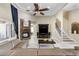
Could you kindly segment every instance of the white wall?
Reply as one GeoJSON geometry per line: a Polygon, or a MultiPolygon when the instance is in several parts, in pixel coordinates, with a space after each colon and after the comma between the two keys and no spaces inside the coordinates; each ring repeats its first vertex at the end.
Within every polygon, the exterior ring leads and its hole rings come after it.
{"type": "Polygon", "coordinates": [[[62,10],[58,13],[57,13],[56,17],[62,24],[63,20],[63,10],[62,10]]]}
{"type": "Polygon", "coordinates": [[[2,3],[4,4],[0,4],[0,18],[1,18],[10,22],[11,21],[12,21],[11,11],[10,4],[8,3],[2,3]]]}
{"type": "Polygon", "coordinates": [[[63,28],[65,32],[69,35],[69,25],[68,27],[69,23],[69,19],[66,19],[64,16],[63,18],[63,28]]]}
{"type": "Polygon", "coordinates": [[[27,21],[31,19],[29,14],[26,12],[21,11],[23,10],[18,10],[18,14],[19,20],[22,19],[24,19],[24,21],[27,21]]]}
{"type": "Polygon", "coordinates": [[[69,23],[68,27],[69,25],[69,30],[70,36],[76,40],[79,40],[79,34],[72,34],[71,31],[71,24],[74,22],[79,22],[79,9],[78,9],[71,11],[69,14],[69,23]]]}
{"type": "Polygon", "coordinates": [[[51,32],[51,37],[54,37],[55,31],[55,25],[56,17],[54,16],[32,16],[31,18],[33,19],[30,21],[35,21],[37,26],[36,27],[36,34],[38,31],[38,24],[49,24],[49,32],[51,32]]]}
{"type": "Polygon", "coordinates": [[[72,34],[71,29],[71,24],[74,22],[79,22],[79,9],[74,9],[76,10],[69,11],[68,15],[68,19],[63,18],[63,27],[66,33],[72,38],[77,41],[79,41],[79,34],[72,34]]]}

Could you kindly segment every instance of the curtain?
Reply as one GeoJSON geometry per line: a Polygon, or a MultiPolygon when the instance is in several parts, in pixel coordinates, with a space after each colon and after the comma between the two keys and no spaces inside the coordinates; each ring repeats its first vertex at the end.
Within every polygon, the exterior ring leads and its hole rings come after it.
{"type": "Polygon", "coordinates": [[[11,3],[11,9],[12,17],[14,25],[14,29],[17,35],[17,39],[18,37],[18,13],[17,8],[15,8],[11,3]]]}

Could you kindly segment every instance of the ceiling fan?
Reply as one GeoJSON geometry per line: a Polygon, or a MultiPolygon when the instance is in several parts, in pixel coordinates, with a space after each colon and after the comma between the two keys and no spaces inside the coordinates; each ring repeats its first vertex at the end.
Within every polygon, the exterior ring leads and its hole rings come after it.
{"type": "MultiPolygon", "coordinates": [[[[42,12],[44,11],[48,11],[49,9],[50,8],[46,8],[40,9],[39,5],[36,3],[34,3],[34,7],[35,7],[33,11],[35,13],[33,15],[35,16],[38,12],[42,15],[46,15],[42,12]]],[[[25,11],[29,11],[31,10],[27,10],[25,11]]]]}

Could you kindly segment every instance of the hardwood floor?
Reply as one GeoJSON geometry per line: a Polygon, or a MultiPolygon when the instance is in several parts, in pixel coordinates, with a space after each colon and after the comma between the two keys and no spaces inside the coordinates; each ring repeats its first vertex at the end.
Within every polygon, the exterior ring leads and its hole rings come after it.
{"type": "Polygon", "coordinates": [[[52,48],[48,49],[43,49],[29,48],[23,49],[25,48],[21,49],[18,49],[5,51],[0,51],[0,56],[79,56],[79,50],[69,49],[50,49],[52,48]]]}
{"type": "MultiPolygon", "coordinates": [[[[45,49],[41,48],[22,48],[25,43],[29,41],[23,40],[23,41],[19,43],[16,47],[11,50],[0,50],[0,56],[79,56],[79,50],[71,49],[66,49],[52,48],[43,48],[45,49]]],[[[28,45],[28,44],[27,43],[27,45],[28,45]]]]}
{"type": "Polygon", "coordinates": [[[28,44],[28,40],[22,40],[20,43],[15,46],[12,50],[20,49],[24,49],[23,48],[25,44],[27,48],[28,44]]]}

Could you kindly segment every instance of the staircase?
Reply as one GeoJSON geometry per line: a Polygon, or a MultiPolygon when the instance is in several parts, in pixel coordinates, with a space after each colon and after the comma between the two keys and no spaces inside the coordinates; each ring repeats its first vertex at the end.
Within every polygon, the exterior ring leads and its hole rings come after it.
{"type": "Polygon", "coordinates": [[[73,39],[63,30],[61,31],[61,35],[59,34],[57,30],[56,31],[56,36],[58,37],[58,41],[60,42],[55,42],[57,43],[53,46],[63,49],[74,49],[75,46],[78,45],[78,43],[77,45],[75,41],[74,43],[74,39],[73,39]]]}
{"type": "Polygon", "coordinates": [[[63,35],[63,39],[70,39],[68,35],[64,32],[61,34],[63,35]]]}
{"type": "Polygon", "coordinates": [[[62,32],[62,37],[64,42],[74,42],[74,38],[73,40],[63,29],[62,32]]]}

